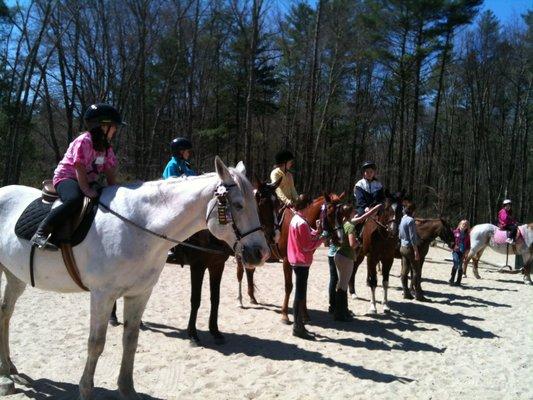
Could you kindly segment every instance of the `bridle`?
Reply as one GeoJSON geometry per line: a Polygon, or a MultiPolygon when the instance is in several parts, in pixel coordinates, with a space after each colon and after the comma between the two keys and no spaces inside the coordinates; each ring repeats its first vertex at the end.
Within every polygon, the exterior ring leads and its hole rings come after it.
{"type": "Polygon", "coordinates": [[[217,210],[218,222],[222,225],[226,225],[231,222],[232,228],[237,239],[237,240],[233,247],[234,251],[242,239],[253,233],[264,230],[261,225],[251,229],[243,233],[240,230],[233,219],[231,209],[232,209],[231,202],[228,201],[228,196],[230,189],[238,185],[234,183],[230,184],[221,183],[216,187],[214,194],[216,200],[215,204],[211,208],[206,217],[206,223],[207,223],[216,206],[217,210]]]}

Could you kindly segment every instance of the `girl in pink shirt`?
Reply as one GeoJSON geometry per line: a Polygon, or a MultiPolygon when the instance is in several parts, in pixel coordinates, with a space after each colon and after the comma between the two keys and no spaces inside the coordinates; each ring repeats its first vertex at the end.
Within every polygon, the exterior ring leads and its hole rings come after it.
{"type": "Polygon", "coordinates": [[[293,306],[293,314],[294,320],[293,331],[293,335],[299,337],[306,339],[311,339],[311,337],[305,328],[302,316],[304,303],[306,299],[307,283],[310,266],[313,260],[314,251],[324,242],[320,235],[322,231],[319,220],[317,223],[317,230],[313,230],[302,214],[302,210],[310,204],[310,201],[306,195],[300,195],[295,204],[296,212],[292,219],[289,227],[287,251],[287,257],[296,277],[296,287],[293,306]]]}
{"type": "Polygon", "coordinates": [[[79,135],[69,146],[62,160],[54,171],[53,184],[63,204],[54,208],[42,222],[32,239],[32,244],[40,248],[46,248],[52,250],[57,250],[56,246],[49,242],[52,233],[55,228],[65,222],[67,218],[78,212],[82,205],[84,197],[97,198],[98,194],[91,186],[101,173],[105,174],[108,184],[112,185],[116,184],[116,177],[115,173],[117,161],[110,143],[119,125],[124,125],[120,113],[112,106],[105,104],[92,104],[84,114],[84,120],[88,130],[79,135]]]}
{"type": "Polygon", "coordinates": [[[516,220],[512,214],[511,205],[511,200],[505,199],[503,202],[503,206],[498,213],[498,227],[503,230],[507,230],[507,243],[513,243],[516,238],[518,225],[516,220]]]}

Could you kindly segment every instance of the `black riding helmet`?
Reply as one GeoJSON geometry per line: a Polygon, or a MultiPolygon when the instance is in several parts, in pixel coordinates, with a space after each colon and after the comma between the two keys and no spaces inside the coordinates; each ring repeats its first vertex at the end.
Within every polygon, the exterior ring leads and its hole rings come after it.
{"type": "Polygon", "coordinates": [[[184,150],[189,150],[193,148],[191,141],[185,138],[181,137],[176,137],[178,138],[173,139],[170,144],[172,155],[177,156],[179,155],[179,151],[184,150]]]}
{"type": "Polygon", "coordinates": [[[362,164],[361,169],[363,172],[367,169],[377,169],[376,165],[373,161],[367,160],[362,164]]]}
{"type": "Polygon", "coordinates": [[[84,115],[84,120],[88,127],[92,127],[96,125],[113,123],[117,125],[117,126],[126,125],[126,124],[122,119],[120,112],[114,107],[110,105],[101,103],[99,104],[93,104],[89,106],[84,115]]]}
{"type": "Polygon", "coordinates": [[[275,161],[276,165],[280,164],[284,164],[292,160],[294,160],[294,156],[292,152],[288,150],[280,150],[275,156],[275,161]]]}

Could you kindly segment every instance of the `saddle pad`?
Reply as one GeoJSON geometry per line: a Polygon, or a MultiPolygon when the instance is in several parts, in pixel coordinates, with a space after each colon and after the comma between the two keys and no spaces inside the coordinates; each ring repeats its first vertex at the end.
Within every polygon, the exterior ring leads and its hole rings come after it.
{"type": "MultiPolygon", "coordinates": [[[[498,229],[494,231],[493,242],[494,244],[499,245],[506,245],[507,235],[507,230],[498,229]]],[[[517,234],[516,244],[517,244],[523,240],[523,236],[521,234],[521,229],[517,234]]]]}
{"type": "MultiPolygon", "coordinates": [[[[49,213],[53,204],[44,203],[41,198],[37,198],[28,205],[19,218],[15,226],[15,233],[18,237],[26,240],[30,240],[37,230],[39,225],[49,213]]],[[[60,227],[52,235],[50,241],[57,246],[63,243],[70,243],[73,248],[84,240],[93,222],[98,207],[90,206],[90,208],[84,216],[80,224],[70,238],[60,232],[66,231],[60,227]]]]}

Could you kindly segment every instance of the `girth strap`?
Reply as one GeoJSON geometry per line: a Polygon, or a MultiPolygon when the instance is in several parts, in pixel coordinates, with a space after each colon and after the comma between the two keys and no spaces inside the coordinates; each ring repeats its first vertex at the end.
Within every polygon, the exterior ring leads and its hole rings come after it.
{"type": "Polygon", "coordinates": [[[72,250],[72,246],[65,243],[60,245],[61,253],[67,270],[70,276],[75,283],[82,289],[86,291],[90,290],[82,283],[78,268],[72,250]]]}
{"type": "MultiPolygon", "coordinates": [[[[82,283],[78,268],[72,250],[72,246],[69,244],[61,244],[60,246],[61,254],[67,270],[72,280],[82,289],[86,291],[90,290],[82,283]]],[[[32,245],[30,252],[30,282],[32,287],[35,287],[34,262],[35,248],[38,246],[32,245]]]]}

